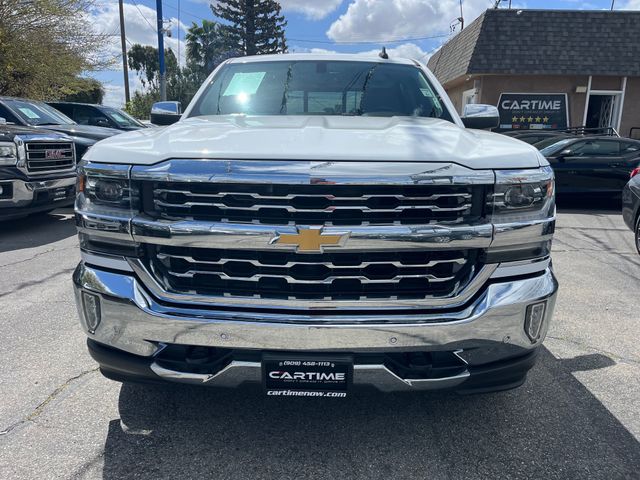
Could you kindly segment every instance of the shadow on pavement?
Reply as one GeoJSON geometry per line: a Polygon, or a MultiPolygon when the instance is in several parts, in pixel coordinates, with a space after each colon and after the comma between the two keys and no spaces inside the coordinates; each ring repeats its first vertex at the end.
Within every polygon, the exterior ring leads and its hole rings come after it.
{"type": "Polygon", "coordinates": [[[2,222],[0,222],[0,253],[8,251],[37,247],[55,242],[76,235],[75,222],[73,214],[73,208],[69,207],[56,210],[47,214],[37,214],[24,218],[2,222]]]}
{"type": "Polygon", "coordinates": [[[414,479],[465,478],[540,478],[551,479],[636,478],[640,461],[640,445],[618,420],[572,375],[571,371],[608,367],[614,361],[600,354],[559,361],[545,349],[525,385],[509,392],[472,396],[460,396],[449,393],[413,394],[383,394],[372,391],[359,391],[349,399],[334,401],[314,399],[264,397],[258,387],[228,391],[193,387],[122,385],[119,402],[121,420],[110,421],[104,454],[104,478],[310,478],[410,478],[414,479]]]}
{"type": "Polygon", "coordinates": [[[607,213],[614,213],[621,214],[622,205],[621,200],[610,199],[606,198],[597,198],[586,196],[562,196],[558,195],[556,199],[557,210],[561,213],[596,213],[600,214],[607,213]]]}

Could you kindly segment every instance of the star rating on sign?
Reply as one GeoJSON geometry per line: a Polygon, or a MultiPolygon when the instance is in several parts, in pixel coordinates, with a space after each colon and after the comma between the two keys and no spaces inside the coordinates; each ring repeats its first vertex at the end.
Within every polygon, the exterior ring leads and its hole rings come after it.
{"type": "Polygon", "coordinates": [[[543,122],[546,123],[547,123],[549,119],[546,115],[543,119],[543,122]]]}
{"type": "Polygon", "coordinates": [[[513,117],[512,118],[512,123],[514,123],[518,122],[518,118],[519,117],[515,116],[513,117]]]}
{"type": "Polygon", "coordinates": [[[540,116],[537,116],[535,119],[536,122],[538,123],[542,120],[540,116]]]}
{"type": "Polygon", "coordinates": [[[527,120],[529,124],[530,123],[534,120],[533,119],[530,115],[527,120]]]}
{"type": "Polygon", "coordinates": [[[521,116],[519,120],[521,121],[519,122],[524,122],[526,120],[524,116],[521,116]]]}

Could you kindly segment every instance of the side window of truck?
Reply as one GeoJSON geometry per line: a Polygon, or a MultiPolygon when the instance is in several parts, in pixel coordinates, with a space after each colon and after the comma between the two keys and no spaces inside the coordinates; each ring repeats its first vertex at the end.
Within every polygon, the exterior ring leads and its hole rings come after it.
{"type": "Polygon", "coordinates": [[[0,105],[0,117],[4,118],[8,123],[22,124],[20,123],[16,117],[8,108],[1,104],[0,105]]]}

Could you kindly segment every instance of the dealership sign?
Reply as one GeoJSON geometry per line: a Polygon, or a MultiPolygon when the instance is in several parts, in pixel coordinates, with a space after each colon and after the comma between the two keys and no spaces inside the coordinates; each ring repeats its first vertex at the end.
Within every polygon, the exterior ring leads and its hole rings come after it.
{"type": "Polygon", "coordinates": [[[500,116],[500,129],[563,129],[568,128],[568,103],[566,94],[554,94],[546,93],[542,94],[524,93],[502,93],[498,105],[500,116]]]}

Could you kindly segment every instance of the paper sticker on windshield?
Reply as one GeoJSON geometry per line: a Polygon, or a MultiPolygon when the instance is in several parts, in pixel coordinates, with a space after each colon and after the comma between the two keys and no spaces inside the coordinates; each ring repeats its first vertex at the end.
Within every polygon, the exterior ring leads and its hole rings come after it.
{"type": "Polygon", "coordinates": [[[248,95],[252,95],[256,93],[265,76],[266,72],[240,72],[234,74],[225,91],[222,96],[234,96],[242,94],[248,95]]]}
{"type": "Polygon", "coordinates": [[[25,107],[19,107],[18,109],[25,115],[29,118],[32,119],[37,119],[41,117],[35,112],[29,108],[25,107]]]}

